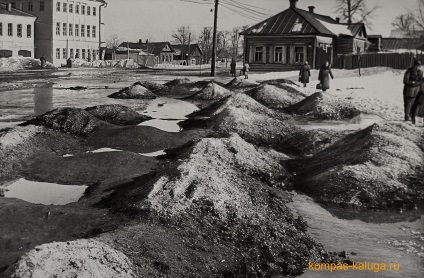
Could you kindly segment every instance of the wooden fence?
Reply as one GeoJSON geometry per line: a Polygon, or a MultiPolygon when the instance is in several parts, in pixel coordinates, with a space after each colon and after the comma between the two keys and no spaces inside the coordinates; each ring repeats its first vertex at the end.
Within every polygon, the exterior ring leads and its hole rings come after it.
{"type": "Polygon", "coordinates": [[[356,69],[359,67],[363,68],[374,67],[390,67],[396,69],[406,69],[412,66],[413,62],[415,58],[421,61],[422,64],[424,64],[424,58],[422,54],[419,54],[415,57],[414,53],[365,53],[367,54],[355,55],[357,54],[343,55],[338,55],[334,64],[333,67],[341,69],[356,69]]]}

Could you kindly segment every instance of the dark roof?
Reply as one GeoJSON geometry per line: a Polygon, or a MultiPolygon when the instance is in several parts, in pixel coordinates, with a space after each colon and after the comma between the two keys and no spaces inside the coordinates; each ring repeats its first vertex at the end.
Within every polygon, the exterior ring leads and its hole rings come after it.
{"type": "Polygon", "coordinates": [[[382,36],[380,35],[368,35],[367,38],[372,39],[382,38],[382,36]]]}
{"type": "Polygon", "coordinates": [[[395,38],[383,38],[382,41],[382,49],[386,50],[407,49],[412,50],[421,49],[421,47],[424,47],[423,43],[423,39],[415,39],[395,38]]]}
{"type": "Polygon", "coordinates": [[[222,49],[218,51],[217,56],[219,58],[229,58],[233,56],[227,51],[228,50],[223,49],[222,49]]]}
{"type": "MultiPolygon", "coordinates": [[[[187,54],[189,50],[189,49],[188,45],[172,45],[172,47],[176,53],[177,52],[179,51],[186,54],[187,54]]],[[[198,50],[201,56],[202,54],[202,52],[198,44],[190,44],[190,55],[193,55],[196,50],[198,50]]]]}
{"type": "Polygon", "coordinates": [[[6,4],[1,4],[0,2],[0,14],[12,15],[17,16],[21,16],[32,17],[36,18],[36,16],[30,14],[17,9],[12,8],[10,13],[7,9],[7,8],[6,4]]]}
{"type": "MultiPolygon", "coordinates": [[[[174,52],[173,48],[169,42],[155,42],[143,43],[137,42],[139,43],[129,43],[128,45],[130,49],[140,49],[148,53],[151,53],[158,57],[162,52],[163,50],[167,45],[169,47],[171,51],[169,52],[174,52]]],[[[119,47],[127,47],[127,42],[123,42],[119,47]]]]}
{"type": "Polygon", "coordinates": [[[266,35],[289,34],[318,34],[330,36],[337,36],[339,35],[329,29],[335,29],[330,26],[348,26],[352,36],[356,36],[361,28],[364,28],[364,23],[359,23],[349,24],[343,23],[339,23],[331,17],[314,13],[304,10],[296,8],[289,8],[276,15],[269,18],[247,29],[240,34],[245,35],[266,35]],[[292,29],[296,22],[302,23],[302,29],[293,33],[292,29]]]}

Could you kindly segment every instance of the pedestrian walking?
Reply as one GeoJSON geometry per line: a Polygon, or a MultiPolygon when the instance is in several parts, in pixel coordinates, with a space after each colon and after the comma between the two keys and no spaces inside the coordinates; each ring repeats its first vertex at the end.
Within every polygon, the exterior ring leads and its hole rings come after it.
{"type": "Polygon", "coordinates": [[[419,93],[418,93],[411,110],[411,120],[413,125],[417,124],[416,123],[416,117],[419,117],[424,118],[424,79],[421,83],[420,89],[419,93]]]}
{"type": "Polygon", "coordinates": [[[234,59],[232,59],[230,66],[230,72],[232,76],[232,77],[236,77],[236,63],[234,59]]]}
{"type": "Polygon", "coordinates": [[[249,73],[250,67],[248,63],[246,62],[243,67],[243,72],[245,76],[245,79],[248,79],[249,75],[248,77],[249,73]]]}
{"type": "Polygon", "coordinates": [[[331,70],[331,67],[328,61],[326,61],[324,65],[322,65],[320,69],[318,78],[320,82],[320,84],[316,87],[324,92],[326,92],[326,90],[330,89],[330,76],[332,80],[334,77],[331,70]]]}
{"type": "Polygon", "coordinates": [[[41,59],[40,57],[41,68],[45,68],[46,66],[46,60],[44,55],[42,55],[41,59]]]}
{"type": "Polygon", "coordinates": [[[412,107],[419,92],[421,83],[423,80],[423,71],[420,69],[421,65],[420,61],[415,60],[413,66],[406,71],[404,77],[403,81],[404,85],[403,93],[404,101],[404,120],[407,121],[411,120],[411,115],[412,107]]]}
{"type": "Polygon", "coordinates": [[[306,87],[310,80],[311,73],[310,71],[311,69],[307,61],[305,61],[305,62],[302,66],[299,73],[299,82],[300,82],[306,87]]]}

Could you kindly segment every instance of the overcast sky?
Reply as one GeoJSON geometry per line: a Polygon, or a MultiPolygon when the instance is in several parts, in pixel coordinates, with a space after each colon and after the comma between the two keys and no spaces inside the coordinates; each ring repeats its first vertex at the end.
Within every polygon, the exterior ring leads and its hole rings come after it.
{"type": "MultiPolygon", "coordinates": [[[[106,38],[115,33],[125,40],[134,41],[140,39],[144,40],[149,37],[156,41],[171,40],[171,35],[176,28],[182,24],[191,26],[193,33],[198,34],[203,27],[209,27],[213,26],[213,13],[210,11],[213,7],[212,0],[204,0],[212,4],[205,4],[201,5],[179,0],[106,0],[109,4],[104,13],[104,21],[106,25],[106,38]]],[[[378,5],[380,7],[377,11],[373,20],[373,29],[368,31],[369,34],[380,34],[384,36],[388,36],[392,28],[391,24],[396,16],[416,7],[417,0],[368,0],[370,6],[378,5]]],[[[253,25],[261,20],[247,18],[232,11],[221,5],[219,11],[219,21],[218,26],[219,30],[231,30],[234,26],[253,25]]],[[[289,0],[235,0],[242,3],[259,7],[269,16],[275,15],[289,7],[289,0]]],[[[336,18],[335,10],[336,0],[299,0],[298,7],[307,10],[311,5],[316,7],[316,13],[328,15],[336,18]]],[[[203,0],[187,0],[190,1],[205,1],[203,0]]]]}

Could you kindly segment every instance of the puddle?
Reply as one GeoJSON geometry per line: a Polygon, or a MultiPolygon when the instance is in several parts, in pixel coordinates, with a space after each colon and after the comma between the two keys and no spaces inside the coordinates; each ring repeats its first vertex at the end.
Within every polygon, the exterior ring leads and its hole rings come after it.
{"type": "Polygon", "coordinates": [[[181,131],[181,127],[177,124],[183,120],[169,120],[155,119],[153,120],[149,120],[138,125],[141,126],[149,126],[154,127],[161,130],[169,132],[174,132],[176,133],[181,131]]]}
{"type": "Polygon", "coordinates": [[[158,151],[150,153],[141,153],[139,154],[145,156],[150,157],[156,157],[161,155],[165,155],[166,154],[164,150],[159,150],[161,151],[158,151]]]}
{"type": "Polygon", "coordinates": [[[401,278],[408,277],[421,277],[424,270],[424,215],[417,220],[408,222],[406,218],[403,222],[391,223],[369,223],[359,220],[349,220],[339,219],[305,195],[295,193],[293,201],[287,205],[292,210],[294,214],[301,215],[307,222],[309,227],[308,234],[313,237],[316,241],[322,243],[327,251],[335,251],[339,252],[344,250],[349,254],[350,259],[358,263],[363,262],[373,262],[390,264],[390,261],[400,265],[400,271],[381,271],[377,273],[365,271],[358,271],[352,270],[335,273],[335,272],[307,270],[299,277],[315,278],[338,277],[354,278],[359,277],[397,277],[401,278]]]}
{"type": "Polygon", "coordinates": [[[62,185],[58,184],[38,182],[29,181],[24,179],[20,179],[16,181],[2,186],[4,193],[4,197],[9,198],[17,198],[34,204],[55,205],[65,205],[79,200],[86,190],[87,186],[62,185]]]}
{"type": "Polygon", "coordinates": [[[98,149],[93,151],[89,151],[86,153],[97,153],[112,152],[121,152],[122,150],[115,149],[111,148],[100,148],[102,149],[98,149]]]}
{"type": "Polygon", "coordinates": [[[299,120],[295,125],[303,129],[307,130],[322,129],[345,130],[356,130],[363,129],[376,123],[380,123],[385,120],[380,117],[375,115],[367,114],[362,114],[349,121],[320,120],[303,121],[299,120]]]}

